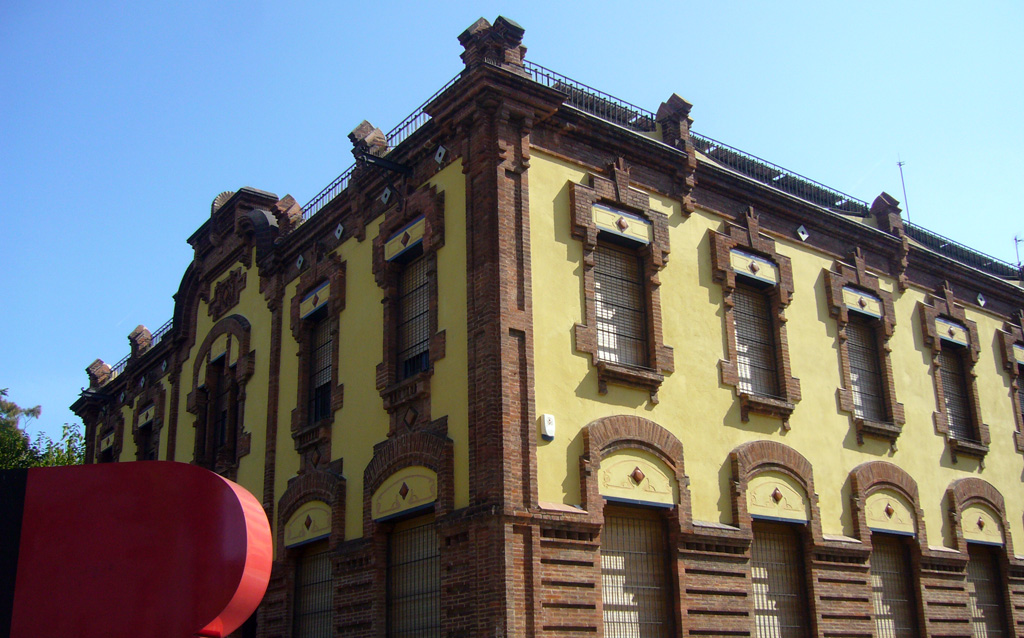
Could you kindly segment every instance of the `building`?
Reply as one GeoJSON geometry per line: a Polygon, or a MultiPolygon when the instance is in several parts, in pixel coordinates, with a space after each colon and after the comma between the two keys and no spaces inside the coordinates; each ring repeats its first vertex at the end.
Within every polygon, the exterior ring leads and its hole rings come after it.
{"type": "Polygon", "coordinates": [[[883,193],[869,205],[692,132],[689,104],[674,94],[652,114],[524,60],[523,28],[501,17],[475,23],[460,36],[465,69],[387,136],[365,121],[350,134],[358,162],[307,205],[248,187],[216,197],[208,220],[188,239],[196,253],[179,286],[173,320],[153,334],[141,326],[130,335],[131,354],[112,368],[98,360],[88,368],[89,387],[73,407],[86,423],[89,461],[172,460],[201,464],[241,483],[261,498],[276,536],[275,572],[260,612],[243,632],[264,636],[987,636],[1024,634],[1024,560],[1014,554],[1013,539],[1024,539],[1023,289],[1021,271],[902,220],[897,200],[883,193]]]}

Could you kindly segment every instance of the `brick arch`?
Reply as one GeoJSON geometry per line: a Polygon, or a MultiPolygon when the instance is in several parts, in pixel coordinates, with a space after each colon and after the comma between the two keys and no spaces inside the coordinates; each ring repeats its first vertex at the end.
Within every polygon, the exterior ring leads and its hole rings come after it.
{"type": "Polygon", "coordinates": [[[1009,525],[1005,510],[1005,502],[1001,493],[993,486],[985,480],[975,477],[967,477],[953,481],[946,490],[950,516],[958,550],[965,554],[967,550],[967,542],[963,535],[961,518],[964,509],[974,504],[982,504],[986,505],[996,512],[1000,519],[1003,531],[1004,548],[1007,559],[1014,560],[1014,555],[1009,525]]]}
{"type": "Polygon", "coordinates": [[[859,465],[850,472],[851,498],[856,537],[862,542],[869,545],[871,532],[867,524],[864,508],[868,497],[876,491],[886,488],[891,489],[904,496],[914,509],[915,523],[918,545],[922,548],[928,547],[924,522],[924,514],[919,501],[919,493],[916,481],[904,470],[895,464],[884,461],[871,461],[859,465]]]}
{"type": "Polygon", "coordinates": [[[815,544],[822,543],[818,498],[814,488],[812,465],[803,455],[788,446],[774,441],[760,440],[745,443],[735,448],[729,455],[733,475],[732,488],[733,522],[742,529],[751,530],[752,520],[747,510],[747,488],[751,479],[765,471],[778,471],[791,477],[803,487],[808,500],[810,512],[809,530],[815,544]]]}
{"type": "Polygon", "coordinates": [[[218,321],[209,332],[198,350],[193,363],[193,393],[199,385],[199,372],[203,363],[207,361],[213,342],[219,337],[225,334],[235,337],[239,343],[239,350],[236,369],[239,383],[244,384],[253,373],[255,362],[255,353],[251,353],[249,349],[250,345],[251,325],[243,315],[233,314],[218,321]]]}
{"type": "Polygon", "coordinates": [[[428,468],[436,473],[438,481],[438,496],[434,512],[439,516],[454,510],[454,493],[453,478],[454,466],[452,441],[445,436],[436,433],[421,430],[408,432],[388,439],[375,447],[374,455],[365,469],[363,475],[363,505],[364,537],[372,537],[376,525],[371,516],[371,502],[372,496],[385,480],[397,471],[410,466],[420,465],[428,468]]]}
{"type": "Polygon", "coordinates": [[[277,549],[278,556],[284,556],[284,525],[299,507],[310,501],[319,500],[330,506],[332,513],[332,521],[329,545],[332,549],[344,540],[346,480],[341,473],[341,465],[340,460],[323,469],[308,471],[289,480],[287,488],[278,501],[277,549]]]}
{"type": "Polygon", "coordinates": [[[664,462],[674,473],[679,490],[678,521],[682,529],[692,529],[690,500],[688,486],[689,480],[684,471],[683,446],[677,437],[656,422],[634,415],[615,415],[594,420],[582,430],[584,452],[581,458],[581,496],[583,508],[596,517],[602,514],[604,501],[599,494],[598,473],[602,459],[614,452],[626,449],[638,449],[650,453],[664,462]]]}

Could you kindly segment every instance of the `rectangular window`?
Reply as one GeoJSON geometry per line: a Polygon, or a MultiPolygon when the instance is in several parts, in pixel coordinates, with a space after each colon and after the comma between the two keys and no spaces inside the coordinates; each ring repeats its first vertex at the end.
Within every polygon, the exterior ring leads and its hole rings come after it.
{"type": "Polygon", "coordinates": [[[807,636],[807,601],[805,592],[802,544],[798,528],[792,525],[754,521],[751,564],[753,588],[755,621],[755,637],[760,638],[803,638],[807,636]]]}
{"type": "Polygon", "coordinates": [[[147,422],[139,426],[139,434],[138,438],[139,444],[139,451],[138,460],[157,460],[158,454],[158,441],[155,435],[152,420],[147,422]]]}
{"type": "Polygon", "coordinates": [[[405,379],[427,370],[429,362],[430,318],[429,314],[430,302],[430,291],[428,273],[428,260],[421,256],[403,265],[399,278],[397,345],[399,380],[405,379]]]}
{"type": "Polygon", "coordinates": [[[634,252],[604,243],[598,243],[594,253],[595,259],[594,276],[598,350],[599,359],[624,365],[643,367],[648,365],[647,348],[647,323],[644,299],[644,285],[642,279],[643,266],[641,258],[634,252]]]}
{"type": "Polygon", "coordinates": [[[952,438],[965,441],[977,441],[978,437],[972,419],[966,379],[960,349],[943,341],[939,356],[940,370],[944,399],[950,434],[952,438]]]}
{"type": "Polygon", "coordinates": [[[311,346],[309,387],[310,391],[308,416],[310,425],[315,424],[330,416],[331,406],[332,357],[333,351],[333,346],[330,328],[330,323],[325,310],[313,320],[313,325],[310,331],[311,346]]]}
{"type": "Polygon", "coordinates": [[[911,567],[904,540],[898,536],[877,533],[872,535],[871,578],[876,630],[878,638],[913,638],[918,635],[916,601],[913,592],[911,567]]]}
{"type": "Polygon", "coordinates": [[[216,385],[213,400],[213,441],[215,451],[222,448],[228,443],[228,434],[231,387],[231,370],[225,363],[223,359],[209,365],[216,366],[216,385]]]}
{"type": "Polygon", "coordinates": [[[1006,630],[1006,611],[1003,584],[993,547],[968,543],[969,560],[967,570],[967,585],[974,636],[992,638],[1010,635],[1006,630]]]}
{"type": "Polygon", "coordinates": [[[738,387],[740,391],[762,396],[775,397],[779,396],[779,388],[775,339],[770,311],[770,304],[765,294],[759,290],[738,284],[733,292],[734,308],[734,316],[737,356],[738,387]]]}
{"type": "Polygon", "coordinates": [[[884,422],[889,420],[885,406],[885,400],[878,342],[875,331],[870,325],[851,316],[851,321],[846,325],[847,349],[849,357],[851,389],[853,398],[855,416],[871,421],[884,422]]]}
{"type": "Polygon", "coordinates": [[[295,590],[295,598],[293,606],[293,637],[298,638],[330,638],[333,634],[332,628],[333,584],[331,569],[330,554],[324,542],[319,542],[306,547],[298,559],[296,567],[295,590]]]}
{"type": "Polygon", "coordinates": [[[666,567],[667,553],[663,525],[657,515],[640,510],[606,507],[604,527],[601,536],[601,562],[604,635],[609,638],[655,637],[673,635],[668,602],[671,591],[666,567]]]}
{"type": "Polygon", "coordinates": [[[433,517],[404,521],[396,525],[388,540],[387,589],[387,634],[388,638],[411,637],[426,637],[439,638],[441,634],[440,619],[440,559],[437,532],[433,517]]]}

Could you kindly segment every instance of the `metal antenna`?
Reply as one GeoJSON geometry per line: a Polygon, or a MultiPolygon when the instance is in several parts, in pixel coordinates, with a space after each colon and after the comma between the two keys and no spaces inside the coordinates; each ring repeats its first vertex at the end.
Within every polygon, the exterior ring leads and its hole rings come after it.
{"type": "Polygon", "coordinates": [[[1024,238],[1020,238],[1016,234],[1013,239],[1014,239],[1015,249],[1016,253],[1018,270],[1023,270],[1020,255],[1020,249],[1019,247],[1021,243],[1024,243],[1024,238]]]}
{"type": "Polygon", "coordinates": [[[903,169],[904,163],[898,155],[898,160],[897,164],[899,168],[900,172],[901,180],[903,191],[904,201],[903,199],[904,209],[907,214],[907,221],[910,222],[909,206],[907,200],[903,169]]]}

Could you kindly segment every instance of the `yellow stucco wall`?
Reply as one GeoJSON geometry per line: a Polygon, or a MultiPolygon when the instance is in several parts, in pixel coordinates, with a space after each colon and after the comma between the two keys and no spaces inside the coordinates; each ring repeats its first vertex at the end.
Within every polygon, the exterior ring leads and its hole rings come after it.
{"type": "Polygon", "coordinates": [[[668,214],[672,258],[660,275],[664,342],[675,349],[675,372],[667,376],[659,393],[660,403],[652,406],[646,392],[610,385],[607,395],[600,395],[591,357],[574,350],[573,325],[584,320],[580,243],[570,236],[569,182],[586,182],[586,171],[534,148],[531,160],[530,197],[535,322],[537,414],[554,414],[558,433],[551,443],[538,439],[539,500],[580,504],[578,459],[582,451],[581,431],[590,421],[613,414],[634,414],[657,422],[683,441],[694,519],[731,523],[729,451],[753,439],[772,439],[796,449],[812,463],[824,534],[852,534],[847,475],[865,461],[885,460],[902,466],[918,483],[930,543],[951,545],[944,492],[953,479],[976,475],[993,484],[1005,496],[1011,533],[1023,542],[1021,472],[1024,462],[1012,445],[1013,420],[1008,379],[1003,372],[995,332],[1002,324],[996,317],[972,307],[967,316],[978,323],[982,352],[976,370],[983,417],[991,429],[992,443],[983,471],[976,460],[962,457],[953,465],[944,439],[935,433],[932,416],[936,407],[933,381],[921,333],[917,303],[925,298],[925,291],[911,289],[901,294],[885,277],[881,285],[894,292],[897,328],[891,343],[897,397],[906,407],[907,422],[894,453],[885,442],[868,439],[859,446],[848,414],[839,411],[836,392],[841,385],[835,322],[828,313],[823,274],[834,260],[794,240],[776,238],[778,252],[791,258],[796,292],[786,313],[792,374],[801,381],[802,398],[791,418],[792,431],[784,432],[778,419],[754,415],[743,424],[733,387],[720,385],[718,362],[726,356],[721,287],[712,281],[708,230],[722,231],[723,222],[715,213],[699,209],[684,220],[677,203],[652,193],[650,207],[668,214]]]}

